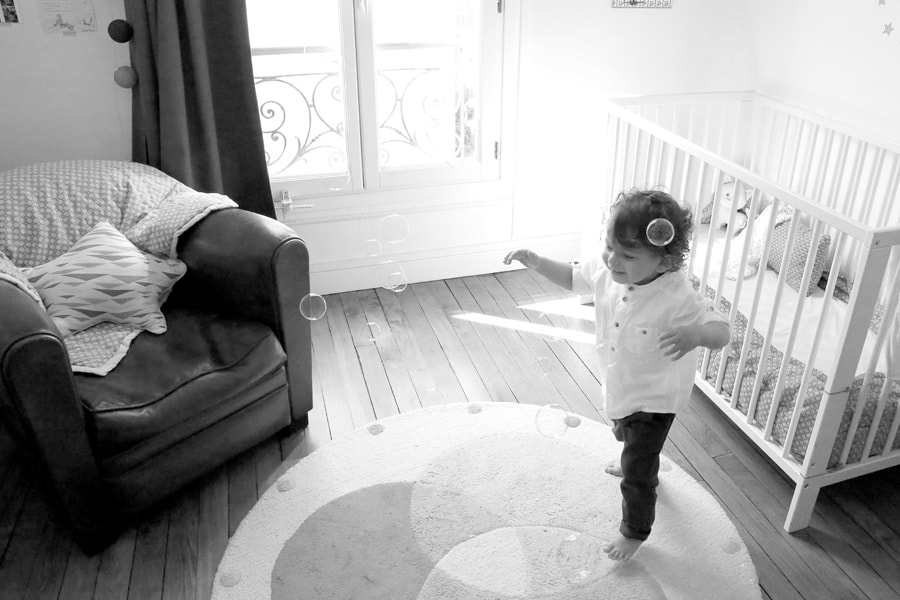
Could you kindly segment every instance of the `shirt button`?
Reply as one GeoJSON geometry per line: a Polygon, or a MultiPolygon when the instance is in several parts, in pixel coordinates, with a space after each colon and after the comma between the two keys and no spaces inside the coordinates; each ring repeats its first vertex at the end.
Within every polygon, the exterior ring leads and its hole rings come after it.
{"type": "Polygon", "coordinates": [[[619,323],[617,322],[615,322],[614,325],[615,328],[618,328],[619,327],[619,323]]]}
{"type": "Polygon", "coordinates": [[[623,296],[622,299],[623,302],[627,302],[628,298],[627,296],[623,296]]]}
{"type": "Polygon", "coordinates": [[[634,290],[634,286],[633,285],[629,285],[627,289],[630,291],[633,291],[634,290]]]}

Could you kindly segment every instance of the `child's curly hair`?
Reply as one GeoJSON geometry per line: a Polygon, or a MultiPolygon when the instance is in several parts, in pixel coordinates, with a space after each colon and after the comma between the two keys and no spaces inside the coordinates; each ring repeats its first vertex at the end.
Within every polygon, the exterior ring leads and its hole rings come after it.
{"type": "Polygon", "coordinates": [[[642,190],[634,188],[626,192],[619,193],[612,206],[613,234],[618,244],[628,247],[642,246],[670,256],[670,271],[676,271],[683,267],[688,256],[692,226],[692,214],[690,209],[683,206],[669,194],[658,190],[642,190]],[[647,238],[646,232],[649,223],[657,218],[664,218],[671,222],[674,228],[674,237],[671,242],[662,247],[653,245],[647,238]]]}

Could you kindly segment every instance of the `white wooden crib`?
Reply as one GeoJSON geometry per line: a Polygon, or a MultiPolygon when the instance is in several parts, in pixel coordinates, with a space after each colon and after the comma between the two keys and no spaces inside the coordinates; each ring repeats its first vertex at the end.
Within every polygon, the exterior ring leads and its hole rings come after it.
{"type": "Polygon", "coordinates": [[[897,316],[900,291],[900,145],[849,129],[750,92],[625,98],[609,101],[603,200],[632,187],[664,189],[693,208],[695,225],[688,268],[696,286],[706,292],[731,319],[732,343],[721,351],[704,351],[698,362],[697,386],[770,458],[797,484],[784,526],[791,532],[808,526],[819,490],[824,486],[900,464],[900,410],[900,320],[897,316]]]}

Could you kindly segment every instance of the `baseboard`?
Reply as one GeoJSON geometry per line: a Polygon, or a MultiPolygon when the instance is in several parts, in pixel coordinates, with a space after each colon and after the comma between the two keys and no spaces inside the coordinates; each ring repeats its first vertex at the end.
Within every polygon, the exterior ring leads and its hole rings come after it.
{"type": "Polygon", "coordinates": [[[578,257],[581,246],[581,234],[574,233],[547,237],[500,241],[469,246],[396,254],[365,259],[357,258],[327,263],[315,263],[310,265],[311,291],[322,295],[336,293],[384,287],[384,268],[379,268],[380,263],[387,260],[393,260],[401,267],[408,283],[413,283],[499,272],[521,268],[520,264],[504,265],[502,260],[510,250],[526,247],[542,254],[563,260],[571,260],[578,257]]]}

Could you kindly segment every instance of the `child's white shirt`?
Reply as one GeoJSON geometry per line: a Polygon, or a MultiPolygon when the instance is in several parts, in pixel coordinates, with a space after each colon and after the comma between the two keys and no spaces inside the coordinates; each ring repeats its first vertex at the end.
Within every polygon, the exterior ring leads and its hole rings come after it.
{"type": "Polygon", "coordinates": [[[646,285],[627,285],[614,282],[607,267],[600,258],[573,266],[573,291],[580,294],[593,293],[596,319],[596,349],[599,355],[606,413],[610,419],[619,419],[639,411],[659,413],[675,413],[687,403],[691,395],[696,368],[697,348],[674,362],[657,347],[659,334],[668,328],[719,321],[727,323],[727,319],[716,310],[711,300],[702,297],[691,285],[683,272],[668,272],[646,285]]]}

